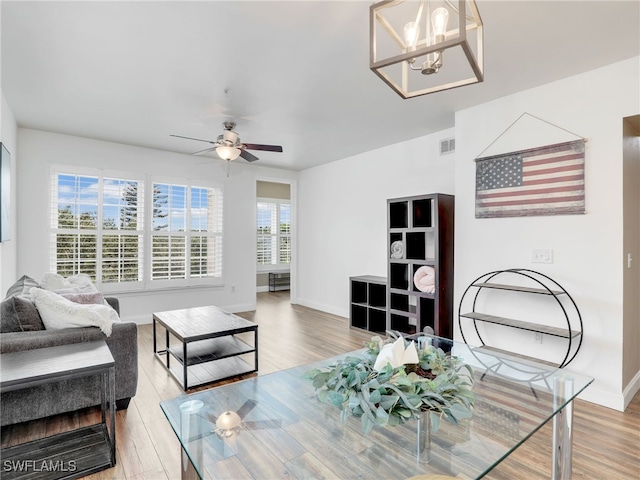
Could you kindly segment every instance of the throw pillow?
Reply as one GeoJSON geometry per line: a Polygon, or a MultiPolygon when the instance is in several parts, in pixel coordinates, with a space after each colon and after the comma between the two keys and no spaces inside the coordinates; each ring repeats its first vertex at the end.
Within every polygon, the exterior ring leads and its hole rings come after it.
{"type": "Polygon", "coordinates": [[[93,293],[65,293],[59,294],[63,297],[75,303],[84,304],[105,304],[104,295],[100,292],[95,292],[93,293]]]}
{"type": "Polygon", "coordinates": [[[28,295],[31,288],[40,286],[34,279],[24,274],[20,279],[13,284],[7,291],[6,298],[17,295],[28,295]]]}
{"type": "Polygon", "coordinates": [[[94,293],[98,291],[93,284],[90,277],[85,274],[78,274],[65,278],[58,274],[52,273],[45,273],[41,281],[41,287],[47,290],[56,292],[57,293],[94,293]]]}
{"type": "Polygon", "coordinates": [[[21,296],[15,295],[3,300],[0,304],[0,314],[1,318],[0,325],[0,333],[45,330],[44,325],[37,309],[33,302],[29,298],[21,296]]]}
{"type": "Polygon", "coordinates": [[[95,326],[99,327],[106,336],[110,336],[114,319],[113,314],[117,317],[114,310],[110,307],[103,304],[101,305],[94,304],[86,305],[75,303],[55,293],[42,289],[35,288],[31,290],[31,296],[39,312],[46,329],[61,329],[71,327],[78,327],[95,326]]]}

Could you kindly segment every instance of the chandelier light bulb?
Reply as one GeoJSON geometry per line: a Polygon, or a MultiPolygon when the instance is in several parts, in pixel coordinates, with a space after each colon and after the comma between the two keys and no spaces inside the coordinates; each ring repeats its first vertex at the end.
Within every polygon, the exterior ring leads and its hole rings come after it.
{"type": "Polygon", "coordinates": [[[444,42],[446,33],[449,15],[449,13],[447,9],[443,7],[439,7],[432,12],[431,19],[432,24],[433,28],[433,34],[435,42],[437,43],[444,42]]]}
{"type": "Polygon", "coordinates": [[[415,51],[420,31],[419,24],[413,21],[407,23],[404,27],[404,35],[405,43],[409,51],[415,51]]]}

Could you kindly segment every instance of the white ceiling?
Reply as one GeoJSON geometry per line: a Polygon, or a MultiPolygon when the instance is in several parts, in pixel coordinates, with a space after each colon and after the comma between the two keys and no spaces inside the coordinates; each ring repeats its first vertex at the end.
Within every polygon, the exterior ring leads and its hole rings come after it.
{"type": "Polygon", "coordinates": [[[213,140],[222,130],[222,121],[232,119],[238,123],[236,130],[245,142],[283,145],[285,153],[255,152],[261,160],[258,164],[299,170],[452,127],[457,110],[621,60],[640,55],[640,1],[477,1],[485,28],[485,82],[404,101],[369,70],[369,1],[324,1],[74,2],[17,2],[3,0],[2,5],[2,90],[20,126],[189,154],[207,145],[171,137],[170,133],[213,140]]]}

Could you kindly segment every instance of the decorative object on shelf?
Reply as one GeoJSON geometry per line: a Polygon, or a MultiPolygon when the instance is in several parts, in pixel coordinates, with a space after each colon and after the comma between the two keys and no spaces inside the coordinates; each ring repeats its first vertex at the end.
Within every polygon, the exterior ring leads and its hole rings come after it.
{"type": "Polygon", "coordinates": [[[396,259],[402,259],[404,255],[404,249],[403,242],[401,241],[394,241],[391,245],[391,258],[396,259]]]}
{"type": "Polygon", "coordinates": [[[370,69],[404,99],[471,84],[483,81],[483,24],[475,0],[427,0],[404,2],[386,0],[373,4],[370,8],[370,69]]]}
{"type": "Polygon", "coordinates": [[[580,214],[585,214],[585,184],[584,179],[585,157],[585,139],[571,132],[525,112],[494,140],[476,159],[476,198],[475,217],[483,218],[580,214]],[[504,143],[509,152],[482,156],[491,148],[501,151],[493,145],[503,137],[510,140],[504,143]],[[529,140],[532,130],[542,130],[540,140],[529,140]],[[516,142],[523,147],[515,151],[511,150],[516,142]],[[530,122],[536,122],[534,127],[530,122]]]}
{"type": "Polygon", "coordinates": [[[472,391],[473,375],[472,369],[457,357],[446,354],[443,350],[425,342],[425,349],[418,353],[414,342],[406,339],[397,332],[387,332],[390,338],[384,340],[377,336],[373,337],[362,357],[349,356],[327,367],[309,370],[303,377],[312,382],[320,401],[333,404],[341,410],[341,417],[344,422],[350,415],[361,418],[363,431],[368,433],[375,424],[395,426],[412,419],[418,419],[422,411],[430,413],[433,431],[437,430],[441,416],[455,424],[459,419],[470,418],[474,395],[472,391]],[[393,363],[388,362],[378,370],[374,367],[379,355],[387,355],[393,363]],[[420,361],[416,364],[402,364],[407,361],[420,361]]]}
{"type": "MultiPolygon", "coordinates": [[[[583,325],[581,315],[575,302],[565,289],[552,279],[542,273],[526,269],[509,269],[490,272],[480,276],[469,285],[462,295],[458,312],[458,323],[463,340],[469,344],[476,344],[475,339],[468,335],[474,332],[481,345],[473,350],[489,355],[498,354],[503,358],[513,357],[516,361],[521,362],[523,358],[545,363],[562,368],[568,365],[576,356],[582,343],[583,325]],[[479,328],[479,324],[492,324],[535,333],[541,344],[543,335],[566,340],[567,348],[561,361],[551,362],[535,357],[525,356],[512,350],[506,351],[487,345],[485,331],[479,328]],[[496,290],[505,292],[509,291],[515,294],[536,296],[542,299],[553,299],[559,310],[560,326],[550,325],[549,321],[554,320],[544,309],[553,307],[553,302],[536,303],[537,309],[544,318],[544,323],[504,317],[486,313],[490,304],[486,303],[485,293],[496,290]],[[471,321],[474,329],[468,330],[463,327],[471,321]],[[462,319],[468,319],[464,324],[462,319]]],[[[547,346],[543,352],[548,355],[550,350],[547,346]]],[[[535,375],[538,369],[529,373],[535,375]]],[[[529,310],[528,317],[533,318],[529,310]]],[[[517,297],[520,302],[522,305],[521,297],[517,297]]]]}
{"type": "Polygon", "coordinates": [[[430,266],[422,266],[417,269],[414,275],[414,284],[416,288],[422,292],[429,293],[435,293],[435,269],[430,266]]]}

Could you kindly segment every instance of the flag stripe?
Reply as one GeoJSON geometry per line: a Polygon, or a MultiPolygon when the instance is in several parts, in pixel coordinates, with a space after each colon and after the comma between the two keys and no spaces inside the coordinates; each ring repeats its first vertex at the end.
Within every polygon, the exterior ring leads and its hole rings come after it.
{"type": "Polygon", "coordinates": [[[584,213],[585,192],[584,187],[584,140],[571,142],[490,157],[476,160],[476,218],[491,217],[563,213],[584,213]]]}
{"type": "Polygon", "coordinates": [[[567,165],[565,166],[560,166],[538,170],[532,171],[523,171],[523,176],[539,175],[544,174],[563,172],[570,171],[576,171],[576,165],[567,165]]]}
{"type": "MultiPolygon", "coordinates": [[[[528,172],[533,173],[549,168],[549,164],[545,164],[533,165],[533,166],[528,162],[523,165],[523,172],[528,172]]],[[[572,166],[576,169],[579,170],[583,168],[583,163],[579,160],[573,160],[569,161],[559,162],[553,165],[556,167],[565,166],[572,166]]]]}
{"type": "MultiPolygon", "coordinates": [[[[489,195],[495,193],[514,192],[518,192],[522,190],[531,190],[541,188],[540,186],[533,184],[535,185],[528,185],[490,190],[478,193],[478,196],[482,196],[489,195]]],[[[572,187],[576,185],[583,186],[584,182],[581,180],[570,180],[572,181],[560,182],[554,183],[549,185],[550,187],[561,186],[572,187]]]]}
{"type": "Polygon", "coordinates": [[[497,207],[509,205],[528,205],[548,203],[554,203],[569,202],[578,201],[584,198],[584,193],[576,196],[564,196],[552,197],[538,198],[540,197],[526,199],[520,198],[516,200],[506,201],[500,201],[492,202],[491,205],[493,207],[497,207]]]}
{"type": "Polygon", "coordinates": [[[575,153],[561,156],[553,155],[546,156],[544,155],[535,156],[538,160],[525,160],[530,157],[524,156],[523,157],[528,165],[537,165],[553,163],[561,162],[571,160],[579,160],[583,159],[583,153],[575,153]]]}
{"type": "Polygon", "coordinates": [[[529,180],[525,182],[525,185],[537,185],[549,183],[563,182],[569,180],[579,180],[583,181],[584,177],[584,174],[576,174],[578,175],[573,175],[554,178],[542,178],[534,180],[529,180]]]}
{"type": "Polygon", "coordinates": [[[530,195],[549,194],[573,191],[579,191],[584,189],[583,184],[577,184],[575,185],[537,189],[528,190],[518,189],[514,191],[490,193],[480,195],[481,199],[498,198],[513,196],[530,195]]]}

